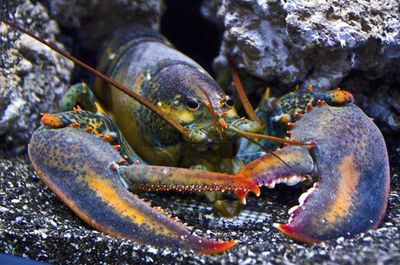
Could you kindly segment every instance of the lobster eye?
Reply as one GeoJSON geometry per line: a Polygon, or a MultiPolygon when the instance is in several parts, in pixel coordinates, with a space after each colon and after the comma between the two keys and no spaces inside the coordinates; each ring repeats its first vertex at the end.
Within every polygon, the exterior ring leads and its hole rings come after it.
{"type": "Polygon", "coordinates": [[[200,106],[200,105],[197,101],[193,99],[189,99],[186,103],[187,107],[191,110],[197,110],[200,106]]]}
{"type": "Polygon", "coordinates": [[[228,96],[227,96],[225,101],[225,105],[228,107],[232,107],[234,106],[234,102],[233,98],[232,98],[228,96]]]}

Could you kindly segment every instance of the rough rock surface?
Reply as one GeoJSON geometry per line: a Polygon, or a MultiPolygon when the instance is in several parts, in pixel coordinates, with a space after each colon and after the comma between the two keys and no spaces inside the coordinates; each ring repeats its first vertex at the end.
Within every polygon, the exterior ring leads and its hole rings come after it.
{"type": "MultiPolygon", "coordinates": [[[[23,151],[33,132],[39,124],[41,112],[46,112],[56,111],[59,100],[68,87],[73,64],[27,36],[10,29],[4,24],[0,24],[0,140],[0,148],[3,152],[5,148],[14,153],[23,151]]],[[[50,19],[46,9],[39,3],[34,3],[26,1],[3,1],[2,5],[1,16],[13,20],[32,32],[39,35],[63,48],[63,45],[55,41],[55,35],[59,34],[59,29],[55,21],[50,19]]]]}
{"type": "Polygon", "coordinates": [[[77,0],[71,1],[59,0],[49,1],[51,15],[58,21],[61,26],[71,29],[78,29],[79,38],[84,47],[89,49],[95,51],[99,48],[99,44],[115,29],[129,23],[135,22],[155,29],[159,28],[160,19],[164,9],[163,0],[108,0],[104,1],[92,0],[77,0]]]}
{"type": "Polygon", "coordinates": [[[400,81],[392,79],[400,74],[400,4],[399,0],[369,1],[364,0],[348,1],[339,0],[329,1],[289,1],[210,0],[204,3],[202,9],[204,16],[210,20],[216,19],[212,16],[219,4],[218,17],[225,27],[224,40],[221,46],[220,54],[215,61],[215,67],[218,72],[226,66],[225,56],[229,54],[233,57],[237,67],[245,69],[250,74],[267,82],[273,82],[287,91],[300,83],[304,88],[310,84],[320,89],[328,89],[340,85],[354,93],[359,104],[370,115],[374,115],[393,130],[400,131],[400,113],[392,101],[399,101],[400,97],[388,99],[385,92],[380,97],[379,102],[380,108],[374,101],[382,86],[386,87],[385,91],[391,90],[390,94],[395,95],[400,88],[400,81]],[[375,85],[368,84],[370,98],[365,98],[366,87],[362,87],[367,82],[375,85]],[[366,80],[359,83],[355,80],[366,80]]]}
{"type": "Polygon", "coordinates": [[[224,0],[218,11],[224,22],[226,33],[222,52],[232,54],[239,58],[248,72],[257,77],[267,80],[277,79],[284,84],[292,84],[304,81],[320,88],[329,88],[335,86],[348,74],[350,70],[371,71],[377,76],[381,76],[388,72],[393,61],[400,59],[400,4],[397,0],[387,1],[367,1],[363,0],[351,1],[256,1],[242,0],[238,1],[224,0]]]}
{"type": "Polygon", "coordinates": [[[296,204],[300,191],[284,186],[272,191],[265,190],[260,198],[250,197],[247,205],[240,215],[232,219],[225,219],[214,215],[209,206],[200,200],[195,200],[194,196],[185,196],[177,194],[150,194],[145,196],[155,205],[160,206],[190,225],[197,234],[210,236],[221,239],[236,239],[240,242],[230,251],[221,255],[207,256],[197,255],[188,251],[177,251],[169,249],[159,249],[149,246],[141,246],[132,241],[116,239],[91,229],[76,216],[41,182],[33,171],[26,157],[20,157],[13,159],[0,158],[0,253],[6,253],[56,264],[173,264],[181,263],[188,264],[400,264],[400,197],[399,176],[400,146],[397,141],[390,160],[395,161],[396,166],[392,167],[392,189],[390,193],[389,206],[384,221],[379,229],[361,234],[352,239],[341,238],[314,245],[309,245],[296,243],[271,227],[273,222],[285,222],[288,217],[287,210],[296,204]]]}

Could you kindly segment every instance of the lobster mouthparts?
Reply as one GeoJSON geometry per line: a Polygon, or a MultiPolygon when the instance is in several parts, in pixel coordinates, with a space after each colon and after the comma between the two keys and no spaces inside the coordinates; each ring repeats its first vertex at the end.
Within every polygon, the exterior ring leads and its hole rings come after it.
{"type": "Polygon", "coordinates": [[[337,107],[321,104],[304,115],[296,124],[290,135],[292,140],[307,142],[316,142],[316,147],[309,149],[302,147],[289,146],[274,152],[281,160],[269,154],[254,161],[241,170],[238,175],[245,176],[259,184],[272,188],[277,183],[285,183],[291,185],[306,179],[310,176],[317,180],[312,188],[300,196],[298,205],[293,207],[289,210],[290,218],[288,224],[274,224],[275,227],[295,240],[311,243],[339,237],[351,237],[372,228],[377,228],[385,212],[388,198],[389,186],[389,166],[386,146],[382,135],[376,125],[358,107],[353,104],[337,107]]]}

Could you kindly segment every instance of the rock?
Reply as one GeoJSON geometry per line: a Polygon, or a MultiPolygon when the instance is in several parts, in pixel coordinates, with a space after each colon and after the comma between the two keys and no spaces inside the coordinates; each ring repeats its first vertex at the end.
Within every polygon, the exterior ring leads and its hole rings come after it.
{"type": "Polygon", "coordinates": [[[355,77],[374,82],[379,86],[370,86],[372,98],[360,98],[361,106],[370,114],[377,113],[376,104],[365,104],[375,100],[375,95],[380,93],[380,86],[387,86],[391,94],[396,96],[390,101],[385,95],[380,96],[380,103],[384,104],[383,109],[391,111],[390,115],[379,114],[375,117],[392,129],[399,127],[400,113],[392,109],[393,101],[398,102],[400,98],[392,91],[400,88],[400,82],[391,78],[400,75],[400,2],[396,0],[370,2],[365,0],[347,1],[272,1],[226,0],[222,1],[210,0],[203,4],[203,12],[209,20],[215,20],[218,16],[225,26],[224,39],[220,50],[220,54],[215,60],[215,69],[220,72],[226,65],[226,55],[232,56],[237,68],[243,69],[253,76],[261,79],[268,83],[272,82],[287,91],[300,83],[304,88],[310,84],[319,89],[330,89],[339,85],[358,95],[366,90],[351,78],[355,77]],[[215,15],[216,6],[220,7],[215,15]]]}
{"type": "Polygon", "coordinates": [[[95,51],[99,50],[99,45],[114,30],[126,24],[134,22],[150,27],[158,30],[161,17],[164,10],[163,0],[149,0],[145,1],[139,0],[109,0],[105,1],[91,0],[79,0],[73,1],[73,5],[70,1],[60,0],[54,1],[49,1],[51,15],[58,21],[61,26],[71,29],[77,30],[80,42],[88,49],[95,51]]]}
{"type": "MultiPolygon", "coordinates": [[[[0,26],[0,114],[0,146],[2,150],[8,149],[11,153],[20,153],[24,151],[32,133],[39,125],[41,112],[53,112],[57,110],[58,102],[68,87],[73,64],[32,39],[11,29],[3,23],[0,26]]],[[[46,9],[39,3],[33,3],[28,0],[7,2],[1,12],[1,16],[18,23],[30,31],[52,42],[62,49],[63,45],[55,40],[55,36],[59,33],[59,29],[55,21],[50,18],[46,9]]]]}
{"type": "MultiPolygon", "coordinates": [[[[383,78],[371,81],[365,76],[351,76],[347,78],[342,82],[341,86],[352,91],[356,100],[356,104],[360,106],[368,115],[374,118],[375,122],[377,122],[382,130],[396,133],[400,132],[400,75],[393,73],[387,75],[383,78]]],[[[400,69],[400,60],[397,68],[400,69]]]]}
{"type": "Polygon", "coordinates": [[[226,32],[221,55],[231,54],[250,74],[268,81],[277,80],[284,85],[292,85],[296,83],[312,84],[323,89],[334,87],[352,70],[373,72],[377,77],[381,77],[390,71],[394,61],[399,60],[400,56],[400,13],[398,12],[400,5],[399,1],[375,1],[371,3],[365,0],[349,1],[252,1],[245,0],[237,1],[225,0],[220,7],[218,13],[224,22],[226,32]]]}

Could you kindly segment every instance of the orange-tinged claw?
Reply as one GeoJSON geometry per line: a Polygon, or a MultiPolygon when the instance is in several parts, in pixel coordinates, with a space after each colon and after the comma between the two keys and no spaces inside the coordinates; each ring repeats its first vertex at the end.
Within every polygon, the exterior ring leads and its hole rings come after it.
{"type": "Polygon", "coordinates": [[[150,205],[128,191],[121,180],[120,171],[128,166],[114,163],[122,158],[111,145],[92,135],[69,127],[58,129],[49,129],[43,126],[34,133],[28,146],[28,152],[32,163],[36,171],[49,188],[75,212],[84,221],[98,230],[116,237],[130,239],[140,243],[164,247],[192,249],[196,252],[206,254],[216,254],[226,251],[234,245],[236,241],[221,242],[193,235],[184,225],[173,221],[169,214],[150,207],[150,205]],[[59,152],[61,147],[63,153],[59,152]]]}
{"type": "Polygon", "coordinates": [[[307,91],[312,92],[313,90],[313,86],[312,85],[308,85],[307,87],[307,91]]]}
{"type": "Polygon", "coordinates": [[[355,105],[333,106],[323,104],[305,114],[303,118],[296,123],[296,127],[292,130],[291,139],[301,139],[305,142],[315,144],[314,148],[308,149],[301,147],[290,146],[274,152],[284,163],[270,154],[264,156],[246,165],[237,175],[245,176],[260,185],[268,185],[278,183],[298,183],[300,176],[310,175],[318,178],[314,185],[299,197],[299,205],[292,207],[289,211],[290,216],[288,224],[274,224],[275,227],[295,240],[310,243],[341,237],[352,237],[357,234],[377,227],[383,218],[387,206],[390,179],[388,155],[383,137],[376,125],[355,105]]]}

